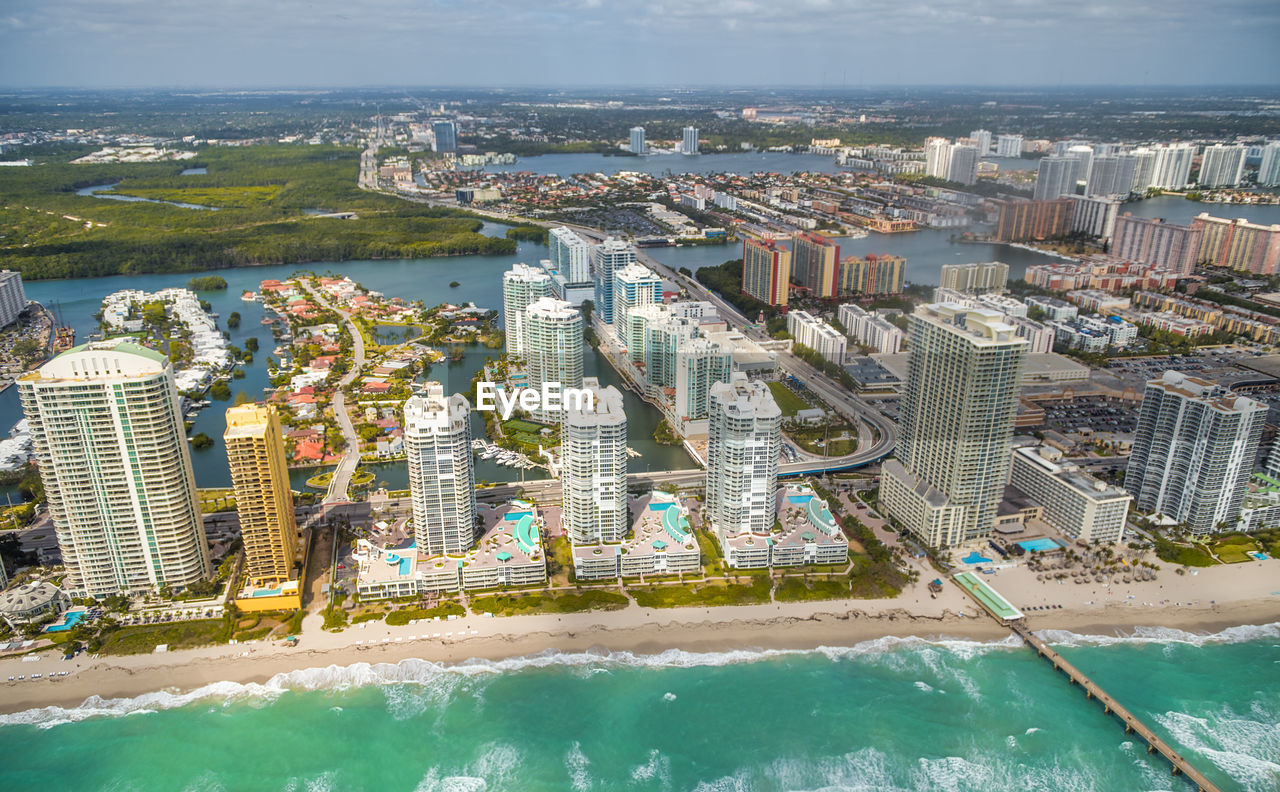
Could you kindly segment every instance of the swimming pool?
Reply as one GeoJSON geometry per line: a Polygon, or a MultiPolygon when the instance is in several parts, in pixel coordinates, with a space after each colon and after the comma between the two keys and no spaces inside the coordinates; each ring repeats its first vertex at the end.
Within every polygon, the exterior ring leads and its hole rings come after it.
{"type": "Polygon", "coordinates": [[[1258,551],[1252,551],[1248,554],[1256,560],[1268,560],[1271,558],[1267,553],[1258,551]]]}
{"type": "Polygon", "coordinates": [[[1039,538],[1037,539],[1028,540],[1017,542],[1018,546],[1029,552],[1044,552],[1056,550],[1060,548],[1059,544],[1053,540],[1048,538],[1039,538]]]}
{"type": "Polygon", "coordinates": [[[961,560],[965,563],[970,564],[991,563],[992,559],[986,557],[981,555],[976,551],[972,551],[969,555],[961,560]]]}
{"type": "Polygon", "coordinates": [[[45,628],[44,632],[49,633],[66,631],[75,627],[86,615],[86,611],[80,610],[78,611],[70,611],[65,614],[63,622],[45,628]]]}

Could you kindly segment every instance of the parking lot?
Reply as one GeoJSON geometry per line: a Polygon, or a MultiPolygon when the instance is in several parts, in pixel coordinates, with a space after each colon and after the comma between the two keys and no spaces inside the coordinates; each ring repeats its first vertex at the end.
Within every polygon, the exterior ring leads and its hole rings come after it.
{"type": "Polygon", "coordinates": [[[1064,434],[1086,429],[1101,432],[1133,433],[1138,415],[1138,406],[1125,400],[1103,397],[1080,397],[1069,401],[1041,401],[1037,404],[1045,410],[1045,425],[1064,434]]]}

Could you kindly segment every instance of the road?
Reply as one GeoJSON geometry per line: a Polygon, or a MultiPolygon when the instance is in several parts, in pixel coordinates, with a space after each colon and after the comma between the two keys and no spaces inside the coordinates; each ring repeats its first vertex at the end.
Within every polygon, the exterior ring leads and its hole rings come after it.
{"type": "MultiPolygon", "coordinates": [[[[845,456],[805,460],[780,464],[779,473],[786,475],[852,468],[878,462],[892,453],[897,441],[897,430],[894,422],[860,399],[843,386],[788,351],[778,350],[778,369],[793,376],[834,409],[858,427],[859,442],[856,452],[845,456]]],[[[696,280],[673,270],[641,249],[637,249],[637,260],[663,277],[682,286],[697,299],[711,302],[728,324],[757,342],[770,341],[769,336],[728,302],[696,280]]],[[[590,240],[601,241],[607,236],[597,229],[570,223],[552,222],[520,217],[469,206],[466,210],[504,222],[518,222],[548,227],[564,225],[590,240]]],[[[428,198],[408,199],[435,205],[448,205],[446,201],[428,198]]],[[[362,167],[361,187],[376,190],[376,169],[371,187],[366,186],[362,167]]],[[[367,156],[372,152],[373,168],[376,168],[376,144],[372,144],[367,156]]],[[[670,475],[681,475],[681,471],[669,471],[670,475]]]]}
{"type": "Polygon", "coordinates": [[[334,305],[310,281],[303,281],[305,288],[320,305],[339,314],[345,321],[352,338],[354,354],[350,370],[340,380],[333,396],[332,405],[336,419],[343,434],[346,448],[343,457],[334,472],[324,499],[324,503],[346,502],[350,481],[361,459],[358,438],[345,405],[345,394],[343,390],[359,375],[365,361],[365,352],[362,334],[347,311],[334,305]]]}

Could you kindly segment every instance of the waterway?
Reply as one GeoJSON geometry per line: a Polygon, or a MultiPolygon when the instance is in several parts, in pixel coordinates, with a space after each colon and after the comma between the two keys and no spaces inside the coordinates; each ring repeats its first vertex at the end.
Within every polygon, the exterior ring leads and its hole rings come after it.
{"type": "MultiPolygon", "coordinates": [[[[243,290],[257,291],[261,280],[287,277],[298,270],[345,275],[384,295],[422,300],[426,304],[471,302],[492,310],[501,308],[501,275],[516,262],[535,262],[549,255],[546,246],[521,241],[515,254],[407,260],[355,261],[212,270],[205,273],[173,273],[27,282],[25,286],[28,298],[52,307],[64,323],[75,328],[80,343],[99,330],[94,316],[104,296],[121,289],[157,290],[170,287],[184,287],[195,274],[221,275],[229,283],[226,290],[199,293],[219,316],[218,325],[230,334],[230,344],[243,348],[248,338],[257,337],[260,348],[252,363],[244,366],[245,378],[231,381],[232,396],[242,391],[252,399],[260,399],[269,385],[266,362],[276,343],[261,321],[266,315],[261,305],[239,299],[243,290]],[[239,328],[227,329],[227,317],[234,311],[242,316],[239,328]]],[[[661,414],[625,390],[627,414],[632,417],[628,430],[629,445],[643,455],[630,461],[631,470],[687,469],[695,466],[683,448],[659,445],[651,436],[661,414]]],[[[205,488],[231,485],[221,438],[225,430],[224,411],[232,402],[215,402],[196,416],[192,433],[204,432],[217,441],[212,448],[191,452],[198,485],[205,488]]],[[[461,364],[440,363],[425,376],[442,381],[447,392],[464,391],[487,357],[495,357],[499,351],[471,344],[461,364]]],[[[611,367],[593,349],[586,350],[584,374],[598,377],[604,385],[621,385],[611,367]]],[[[15,387],[0,393],[0,431],[6,430],[23,416],[15,387]]],[[[492,481],[520,480],[521,471],[477,458],[476,479],[492,481]]],[[[402,461],[379,467],[377,473],[392,488],[406,488],[408,476],[402,461]]],[[[501,236],[507,226],[486,222],[483,233],[501,236]]],[[[296,471],[291,477],[296,488],[313,472],[296,471]]],[[[546,477],[545,470],[524,470],[525,479],[546,477]]],[[[473,425],[478,437],[483,428],[477,415],[473,425]]]]}
{"type": "Polygon", "coordinates": [[[1180,196],[1162,195],[1156,197],[1133,201],[1125,204],[1121,207],[1121,212],[1128,212],[1139,217],[1159,217],[1170,223],[1181,224],[1189,224],[1199,213],[1207,213],[1213,217],[1234,219],[1244,218],[1254,223],[1267,225],[1280,223],[1280,204],[1274,205],[1226,204],[1190,201],[1180,196]]]}
{"type": "MultiPolygon", "coordinates": [[[[164,204],[191,209],[217,211],[219,207],[161,200],[128,195],[109,194],[102,191],[114,189],[118,183],[96,185],[82,188],[76,191],[76,195],[129,202],[146,202],[164,204]]],[[[185,170],[182,175],[187,175],[185,170]]]]}

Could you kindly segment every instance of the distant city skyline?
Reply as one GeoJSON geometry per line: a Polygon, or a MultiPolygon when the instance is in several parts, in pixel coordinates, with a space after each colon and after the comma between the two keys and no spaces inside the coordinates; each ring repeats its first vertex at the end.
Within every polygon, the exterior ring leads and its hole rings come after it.
{"type": "Polygon", "coordinates": [[[350,3],[290,0],[264,5],[237,0],[191,5],[171,0],[142,4],[125,0],[51,0],[37,5],[9,2],[0,13],[0,85],[15,87],[245,87],[680,85],[724,86],[904,86],[1275,85],[1280,59],[1272,43],[1280,38],[1280,7],[1268,0],[1228,0],[1212,5],[1175,0],[1157,6],[1089,2],[1082,6],[1000,0],[903,5],[884,1],[798,0],[782,5],[753,0],[641,5],[604,0],[552,0],[534,5],[507,0],[350,3]],[[1070,45],[1071,59],[1057,57],[1047,41],[1070,45]],[[1188,57],[1188,53],[1212,53],[1230,47],[1232,58],[1188,57]],[[567,30],[578,31],[574,48],[559,46],[567,30]]]}

